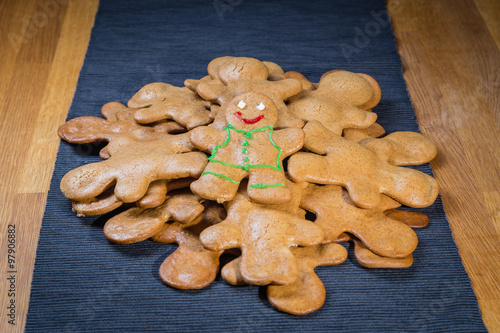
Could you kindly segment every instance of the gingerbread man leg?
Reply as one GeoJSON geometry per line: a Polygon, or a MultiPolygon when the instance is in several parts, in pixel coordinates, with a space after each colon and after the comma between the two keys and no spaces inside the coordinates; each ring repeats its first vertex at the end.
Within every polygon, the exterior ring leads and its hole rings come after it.
{"type": "Polygon", "coordinates": [[[248,195],[250,199],[254,202],[262,204],[268,204],[271,202],[275,204],[280,204],[285,203],[291,200],[291,191],[285,186],[286,182],[286,178],[283,171],[265,167],[260,167],[258,168],[253,168],[249,170],[248,195]]]}
{"type": "Polygon", "coordinates": [[[240,181],[247,176],[247,171],[242,169],[225,165],[218,163],[214,163],[210,162],[207,166],[201,177],[196,181],[191,184],[191,190],[196,194],[203,198],[216,201],[220,203],[232,200],[234,197],[238,189],[240,181]]]}

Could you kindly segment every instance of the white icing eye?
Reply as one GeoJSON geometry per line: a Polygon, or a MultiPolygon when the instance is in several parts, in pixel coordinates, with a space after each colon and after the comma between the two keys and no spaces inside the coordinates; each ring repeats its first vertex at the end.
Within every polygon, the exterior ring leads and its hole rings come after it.
{"type": "Polygon", "coordinates": [[[246,105],[246,104],[242,99],[238,104],[237,106],[241,109],[243,109],[246,105]]]}
{"type": "Polygon", "coordinates": [[[256,108],[259,110],[264,110],[265,109],[265,105],[261,102],[256,108]]]}

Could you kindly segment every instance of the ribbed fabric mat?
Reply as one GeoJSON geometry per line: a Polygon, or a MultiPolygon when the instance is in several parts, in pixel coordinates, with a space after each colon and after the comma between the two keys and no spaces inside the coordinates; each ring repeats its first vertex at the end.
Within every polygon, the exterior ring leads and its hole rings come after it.
{"type": "MultiPolygon", "coordinates": [[[[486,332],[472,287],[457,251],[440,199],[430,207],[420,210],[430,217],[430,226],[417,232],[419,240],[413,267],[401,270],[366,269],[357,264],[350,248],[349,260],[338,266],[319,267],[315,270],[325,284],[327,296],[324,306],[318,311],[305,316],[294,316],[277,311],[267,301],[264,287],[251,286],[233,287],[219,278],[206,289],[184,291],[165,286],[158,277],[158,269],[163,260],[176,249],[176,245],[155,243],[148,241],[130,245],[117,245],[106,241],[101,228],[110,216],[77,218],[71,210],[71,203],[60,193],[59,184],[64,173],[83,164],[98,161],[98,145],[75,145],[61,142],[39,239],[26,332],[265,332],[272,331],[295,332],[323,331],[363,332],[486,332]]],[[[215,57],[226,55],[253,57],[278,63],[285,69],[301,72],[315,83],[325,71],[342,69],[369,74],[379,82],[382,89],[382,101],[374,110],[388,133],[399,130],[419,131],[401,72],[401,66],[384,1],[343,0],[339,1],[290,1],[210,0],[197,1],[129,0],[102,0],[68,119],[86,115],[100,116],[100,107],[110,101],[125,102],[146,83],[161,81],[182,87],[184,79],[205,77],[207,64],[215,57]]],[[[418,167],[430,174],[430,166],[418,167]]]]}

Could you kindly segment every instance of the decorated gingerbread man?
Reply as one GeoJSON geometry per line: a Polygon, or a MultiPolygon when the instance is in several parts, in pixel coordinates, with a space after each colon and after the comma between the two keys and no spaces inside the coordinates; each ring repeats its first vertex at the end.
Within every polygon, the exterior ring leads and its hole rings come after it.
{"type": "Polygon", "coordinates": [[[278,111],[272,99],[260,93],[250,92],[238,96],[222,107],[227,123],[223,130],[204,126],[196,128],[191,131],[191,141],[197,148],[213,153],[209,158],[209,163],[199,179],[190,185],[193,192],[204,198],[221,202],[232,200],[237,192],[240,181],[248,176],[248,194],[251,200],[258,203],[275,204],[285,203],[291,199],[291,194],[285,185],[285,175],[282,165],[283,159],[297,151],[302,147],[305,136],[303,130],[299,128],[290,128],[274,131],[273,127],[278,119],[278,111]]]}

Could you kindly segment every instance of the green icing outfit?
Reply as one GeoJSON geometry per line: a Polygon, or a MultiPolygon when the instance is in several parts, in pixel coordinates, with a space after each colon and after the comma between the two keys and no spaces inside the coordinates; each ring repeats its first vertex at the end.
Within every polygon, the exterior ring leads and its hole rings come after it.
{"type": "MultiPolygon", "coordinates": [[[[268,126],[247,131],[237,129],[233,126],[229,124],[224,129],[227,133],[225,141],[221,144],[214,147],[212,154],[208,159],[211,163],[218,163],[224,166],[238,168],[247,171],[256,168],[268,168],[282,173],[283,169],[280,165],[280,158],[283,150],[274,142],[272,138],[273,130],[272,126],[268,126]],[[275,149],[275,158],[268,161],[260,161],[258,156],[255,156],[252,146],[254,138],[254,133],[268,132],[267,141],[271,145],[263,149],[275,149]],[[235,135],[231,135],[233,131],[244,135],[244,139],[237,149],[232,139],[235,135]],[[243,158],[243,164],[234,164],[235,154],[241,154],[243,158]],[[226,161],[219,155],[226,155],[227,159],[226,161]],[[230,163],[229,159],[234,162],[230,163]]],[[[232,182],[238,185],[239,182],[221,173],[210,171],[205,171],[202,175],[207,174],[211,174],[232,182]]],[[[284,187],[284,183],[278,183],[276,184],[254,184],[249,187],[256,188],[279,187],[284,187]]]]}

